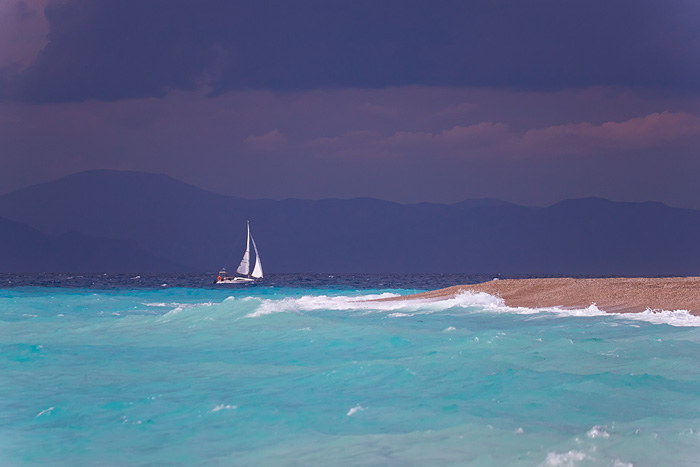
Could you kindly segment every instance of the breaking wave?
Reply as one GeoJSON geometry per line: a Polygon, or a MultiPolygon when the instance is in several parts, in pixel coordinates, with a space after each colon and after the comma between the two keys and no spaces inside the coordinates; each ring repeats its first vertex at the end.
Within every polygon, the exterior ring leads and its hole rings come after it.
{"type": "Polygon", "coordinates": [[[511,313],[523,315],[535,315],[565,317],[615,317],[623,320],[640,321],[656,324],[665,324],[673,326],[700,327],[700,316],[694,316],[686,310],[647,310],[637,313],[628,313],[606,312],[600,309],[594,304],[584,308],[572,309],[553,307],[540,308],[512,307],[506,306],[502,299],[482,292],[477,293],[465,292],[452,297],[440,299],[403,299],[382,301],[381,299],[397,298],[401,295],[391,293],[345,296],[307,295],[301,297],[287,298],[281,300],[263,299],[255,310],[247,314],[246,318],[256,318],[274,313],[291,312],[297,313],[322,310],[337,311],[359,311],[365,313],[386,313],[388,318],[402,318],[448,311],[454,312],[459,311],[501,313],[511,313]]]}

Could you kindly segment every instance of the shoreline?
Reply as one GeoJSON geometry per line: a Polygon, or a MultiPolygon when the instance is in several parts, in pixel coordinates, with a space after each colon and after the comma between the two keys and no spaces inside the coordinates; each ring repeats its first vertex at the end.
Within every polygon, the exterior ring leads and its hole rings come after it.
{"type": "Polygon", "coordinates": [[[482,283],[469,285],[461,285],[410,295],[380,299],[379,301],[438,300],[453,298],[459,294],[467,292],[476,293],[482,292],[503,299],[506,306],[512,307],[545,308],[559,307],[572,309],[585,308],[593,304],[602,311],[613,313],[631,313],[642,312],[648,309],[673,311],[686,310],[696,316],[700,316],[700,277],[636,278],[620,278],[577,279],[573,278],[513,279],[497,279],[482,283]]]}

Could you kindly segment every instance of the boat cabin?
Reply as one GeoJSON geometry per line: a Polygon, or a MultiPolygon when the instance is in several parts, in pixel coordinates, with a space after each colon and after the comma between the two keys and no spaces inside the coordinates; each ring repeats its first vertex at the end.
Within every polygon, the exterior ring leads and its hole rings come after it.
{"type": "Polygon", "coordinates": [[[230,278],[225,270],[221,270],[218,274],[217,281],[227,280],[231,279],[230,278]]]}

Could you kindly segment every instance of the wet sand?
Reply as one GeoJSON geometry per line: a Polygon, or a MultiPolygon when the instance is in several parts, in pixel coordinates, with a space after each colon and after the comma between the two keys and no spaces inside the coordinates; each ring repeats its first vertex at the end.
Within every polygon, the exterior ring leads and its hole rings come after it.
{"type": "Polygon", "coordinates": [[[641,312],[647,309],[656,310],[687,310],[693,314],[700,316],[700,277],[677,277],[675,278],[608,278],[586,279],[560,278],[495,280],[479,284],[458,286],[406,296],[383,299],[387,301],[425,299],[447,299],[464,292],[483,292],[502,298],[507,306],[535,308],[544,307],[584,308],[594,304],[601,310],[608,312],[641,312]]]}

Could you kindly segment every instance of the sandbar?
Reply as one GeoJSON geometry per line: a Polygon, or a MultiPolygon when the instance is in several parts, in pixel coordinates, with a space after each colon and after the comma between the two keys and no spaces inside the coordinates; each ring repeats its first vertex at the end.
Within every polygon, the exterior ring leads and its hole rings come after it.
{"type": "Polygon", "coordinates": [[[451,298],[461,293],[470,292],[474,293],[483,292],[503,299],[506,306],[514,307],[545,308],[557,307],[566,308],[585,308],[593,304],[602,311],[619,313],[640,312],[647,310],[688,310],[692,315],[700,316],[700,277],[666,277],[662,278],[592,278],[588,279],[572,278],[503,279],[470,285],[459,285],[437,290],[410,295],[381,299],[385,301],[406,300],[437,300],[451,298]]]}

